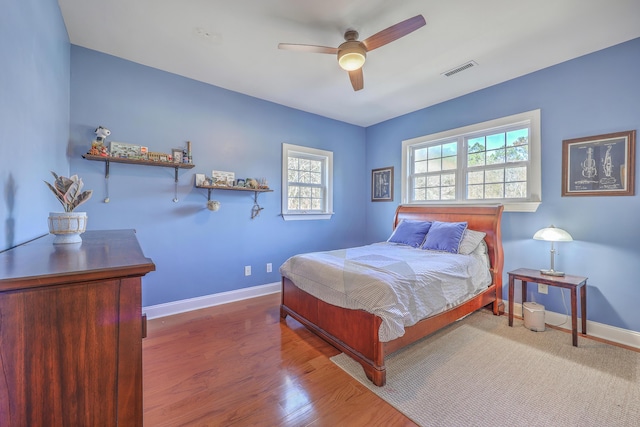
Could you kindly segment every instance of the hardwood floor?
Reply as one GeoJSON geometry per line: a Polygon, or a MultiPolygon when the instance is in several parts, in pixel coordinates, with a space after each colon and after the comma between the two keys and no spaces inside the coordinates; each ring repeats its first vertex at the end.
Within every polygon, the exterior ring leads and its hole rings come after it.
{"type": "Polygon", "coordinates": [[[149,427],[180,426],[416,426],[413,422],[332,363],[328,358],[340,353],[290,317],[281,323],[279,312],[280,294],[275,294],[148,321],[148,337],[143,342],[144,425],[149,427]]]}

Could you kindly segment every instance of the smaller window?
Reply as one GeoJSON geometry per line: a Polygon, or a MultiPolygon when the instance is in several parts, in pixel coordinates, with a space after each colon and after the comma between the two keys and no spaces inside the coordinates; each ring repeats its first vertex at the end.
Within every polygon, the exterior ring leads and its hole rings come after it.
{"type": "Polygon", "coordinates": [[[333,152],[283,143],[282,172],[282,216],[286,220],[330,219],[333,213],[332,206],[333,196],[332,192],[333,162],[333,152]]]}

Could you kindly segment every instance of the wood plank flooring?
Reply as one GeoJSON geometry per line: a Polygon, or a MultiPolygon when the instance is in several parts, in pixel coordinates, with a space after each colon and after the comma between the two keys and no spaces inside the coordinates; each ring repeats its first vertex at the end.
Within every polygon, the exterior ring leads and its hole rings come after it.
{"type": "Polygon", "coordinates": [[[289,317],[281,323],[279,312],[280,294],[275,294],[148,321],[148,337],[143,340],[144,425],[149,427],[184,426],[416,426],[413,422],[332,363],[329,358],[339,352],[289,317]]]}

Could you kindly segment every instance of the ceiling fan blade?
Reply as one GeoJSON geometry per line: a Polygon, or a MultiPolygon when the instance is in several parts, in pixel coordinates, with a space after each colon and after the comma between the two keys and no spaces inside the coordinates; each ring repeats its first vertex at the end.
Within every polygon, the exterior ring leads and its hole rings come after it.
{"type": "Polygon", "coordinates": [[[363,89],[363,73],[362,68],[359,68],[359,69],[351,71],[348,72],[351,83],[353,87],[354,91],[358,91],[362,89],[363,89]]]}
{"type": "Polygon", "coordinates": [[[278,46],[279,49],[295,51],[316,53],[337,54],[338,50],[337,48],[323,46],[309,45],[301,44],[279,43],[278,46]]]}
{"type": "Polygon", "coordinates": [[[425,25],[426,25],[426,20],[422,15],[418,15],[401,22],[400,22],[369,37],[362,42],[368,51],[371,51],[385,45],[411,33],[425,25]]]}

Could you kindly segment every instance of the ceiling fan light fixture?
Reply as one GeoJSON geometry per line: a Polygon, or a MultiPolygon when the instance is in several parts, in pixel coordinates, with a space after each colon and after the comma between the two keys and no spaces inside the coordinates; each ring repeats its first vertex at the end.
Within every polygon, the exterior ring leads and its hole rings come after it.
{"type": "Polygon", "coordinates": [[[360,69],[364,65],[366,58],[366,50],[361,46],[359,42],[347,42],[340,46],[338,53],[338,61],[341,68],[347,71],[352,71],[360,69]]]}
{"type": "Polygon", "coordinates": [[[363,89],[363,73],[362,68],[366,60],[366,54],[371,51],[377,49],[411,33],[425,25],[426,21],[422,15],[416,15],[416,16],[397,23],[383,30],[376,33],[362,41],[358,40],[359,35],[357,31],[353,29],[348,29],[344,34],[345,41],[336,48],[324,46],[301,44],[279,43],[278,48],[280,49],[327,54],[337,54],[338,63],[343,70],[347,71],[354,91],[358,91],[363,89]]]}

